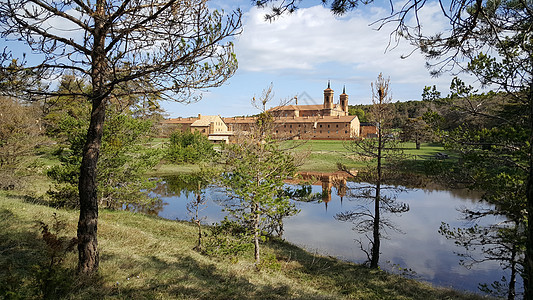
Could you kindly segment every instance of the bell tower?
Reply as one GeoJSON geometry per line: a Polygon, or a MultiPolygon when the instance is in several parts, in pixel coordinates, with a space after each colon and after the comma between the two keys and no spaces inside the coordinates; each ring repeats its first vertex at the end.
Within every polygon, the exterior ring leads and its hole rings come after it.
{"type": "Polygon", "coordinates": [[[345,92],[345,87],[344,85],[342,94],[340,96],[340,104],[342,111],[344,111],[348,116],[348,96],[345,92]]]}
{"type": "Polygon", "coordinates": [[[330,81],[328,81],[328,86],[324,91],[324,109],[329,110],[331,110],[333,107],[333,96],[334,92],[330,87],[330,81]]]}

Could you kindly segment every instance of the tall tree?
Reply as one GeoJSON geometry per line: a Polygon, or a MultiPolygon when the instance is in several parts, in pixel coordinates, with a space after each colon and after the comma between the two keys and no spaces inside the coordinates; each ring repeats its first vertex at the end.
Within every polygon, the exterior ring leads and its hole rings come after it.
{"type": "MultiPolygon", "coordinates": [[[[189,2],[132,0],[120,1],[109,0],[83,1],[9,0],[0,3],[0,32],[4,38],[22,41],[35,53],[41,54],[42,61],[36,65],[27,67],[22,70],[31,70],[37,78],[52,82],[67,72],[89,83],[90,87],[87,92],[72,91],[72,95],[85,97],[91,104],[90,122],[83,151],[79,181],[80,211],[78,229],[79,273],[92,273],[98,269],[99,259],[97,244],[98,209],[96,171],[102,139],[107,104],[111,98],[119,98],[123,95],[154,95],[175,101],[191,101],[197,99],[192,92],[196,89],[204,89],[220,85],[235,72],[237,65],[232,43],[225,40],[239,32],[241,24],[239,10],[228,17],[217,11],[210,11],[206,0],[194,0],[189,2]]],[[[36,91],[27,85],[22,91],[31,95],[53,96],[54,92],[47,90],[36,91]]],[[[4,53],[3,59],[12,57],[4,53]]],[[[3,61],[2,70],[7,66],[3,61]]]]}
{"type": "MultiPolygon", "coordinates": [[[[350,221],[356,223],[356,230],[361,232],[372,231],[372,237],[370,241],[370,250],[365,250],[360,240],[362,250],[366,252],[369,259],[371,268],[378,268],[379,264],[381,233],[384,226],[394,228],[381,215],[382,210],[392,213],[402,213],[409,210],[408,205],[396,202],[394,197],[385,195],[384,190],[385,180],[390,180],[393,168],[389,168],[403,155],[397,146],[398,142],[390,130],[390,126],[392,118],[391,105],[391,97],[389,89],[390,80],[385,78],[380,73],[377,80],[372,86],[372,105],[370,111],[370,119],[377,129],[377,138],[357,139],[345,145],[349,150],[359,155],[369,157],[377,161],[376,166],[356,174],[363,181],[370,183],[359,188],[360,193],[355,193],[357,198],[371,199],[374,206],[372,210],[361,205],[362,209],[336,214],[336,219],[343,221],[350,221]],[[386,159],[389,169],[384,165],[386,159]]],[[[342,170],[349,171],[346,167],[341,166],[342,170]]]]}
{"type": "Polygon", "coordinates": [[[429,140],[432,136],[430,128],[428,124],[421,118],[408,118],[402,128],[401,136],[403,141],[414,141],[416,149],[419,150],[421,146],[421,142],[429,140]]]}

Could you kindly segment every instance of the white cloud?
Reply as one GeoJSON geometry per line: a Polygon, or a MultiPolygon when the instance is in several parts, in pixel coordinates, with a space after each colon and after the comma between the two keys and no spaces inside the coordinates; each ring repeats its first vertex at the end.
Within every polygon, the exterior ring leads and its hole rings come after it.
{"type": "MultiPolygon", "coordinates": [[[[412,52],[413,48],[407,42],[401,41],[397,46],[395,40],[390,40],[389,34],[394,28],[390,26],[386,26],[380,31],[375,30],[376,26],[369,25],[374,21],[384,16],[384,11],[379,9],[372,9],[364,11],[357,11],[340,18],[333,16],[330,10],[321,6],[303,8],[290,15],[286,15],[271,23],[264,20],[265,11],[253,7],[245,16],[243,34],[237,39],[236,46],[242,69],[255,72],[276,71],[291,69],[314,70],[318,64],[329,63],[351,64],[359,71],[368,71],[386,67],[398,73],[400,66],[404,71],[406,67],[414,69],[416,65],[424,66],[423,57],[417,53],[411,55],[409,63],[399,58],[403,55],[412,52]],[[389,41],[394,48],[386,51],[389,41]]],[[[430,16],[432,27],[439,28],[434,16],[438,11],[430,5],[427,10],[430,16]]]]}
{"type": "MultiPolygon", "coordinates": [[[[363,87],[375,80],[380,72],[391,77],[391,82],[397,86],[404,85],[401,90],[413,90],[409,95],[402,92],[401,99],[419,99],[423,86],[436,84],[446,93],[445,88],[450,84],[450,76],[443,76],[437,79],[431,79],[423,55],[405,40],[397,40],[389,34],[395,29],[396,23],[386,24],[380,31],[376,30],[379,24],[370,25],[375,21],[388,15],[391,11],[375,6],[362,7],[340,18],[334,16],[329,9],[319,5],[307,8],[301,8],[292,14],[283,16],[274,22],[268,22],[264,20],[265,11],[254,7],[244,14],[244,31],[236,41],[236,50],[241,70],[247,72],[268,73],[274,76],[292,74],[310,80],[326,80],[332,78],[351,84],[359,84],[364,82],[363,87]],[[400,57],[410,54],[405,60],[400,57]]],[[[425,33],[436,33],[444,30],[448,24],[437,3],[428,3],[418,14],[425,33]]],[[[414,23],[414,17],[411,16],[410,24],[414,23]]]]}
{"type": "MultiPolygon", "coordinates": [[[[304,92],[318,103],[322,102],[322,91],[326,86],[327,80],[331,79],[332,86],[337,96],[345,83],[350,99],[350,104],[370,104],[370,83],[375,81],[380,72],[391,79],[391,87],[394,101],[418,100],[425,85],[436,85],[443,95],[447,94],[452,75],[446,74],[438,78],[432,78],[425,66],[426,62],[423,56],[417,51],[405,59],[400,59],[404,55],[411,53],[415,49],[405,40],[398,42],[393,39],[389,49],[390,34],[395,28],[395,24],[387,24],[379,31],[375,30],[379,24],[371,25],[375,21],[390,14],[390,9],[375,5],[361,6],[354,11],[340,17],[335,17],[328,8],[319,5],[300,9],[289,15],[285,15],[271,23],[264,20],[266,11],[255,7],[245,7],[243,18],[243,33],[235,39],[235,49],[239,63],[239,71],[222,87],[213,89],[197,104],[186,106],[181,105],[171,114],[186,116],[200,113],[230,116],[257,113],[250,107],[249,100],[273,81],[277,99],[285,99],[304,92]]],[[[449,23],[443,18],[439,6],[434,2],[428,2],[418,14],[425,33],[435,33],[444,30],[449,23]]],[[[463,76],[468,84],[474,81],[463,76]]]]}

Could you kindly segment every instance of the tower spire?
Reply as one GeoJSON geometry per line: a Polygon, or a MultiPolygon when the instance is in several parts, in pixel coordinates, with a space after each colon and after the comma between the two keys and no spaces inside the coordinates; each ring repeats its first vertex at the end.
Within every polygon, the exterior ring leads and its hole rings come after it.
{"type": "Polygon", "coordinates": [[[330,89],[330,80],[328,80],[328,87],[326,88],[330,89]]]}
{"type": "Polygon", "coordinates": [[[343,94],[345,94],[345,84],[343,87],[343,94]]]}

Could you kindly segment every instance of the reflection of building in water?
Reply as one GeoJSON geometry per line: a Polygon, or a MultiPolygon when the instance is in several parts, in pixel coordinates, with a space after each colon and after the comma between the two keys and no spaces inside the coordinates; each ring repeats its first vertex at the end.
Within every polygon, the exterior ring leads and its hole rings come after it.
{"type": "Polygon", "coordinates": [[[334,186],[338,196],[340,197],[342,203],[343,198],[347,192],[347,178],[351,178],[352,176],[346,172],[342,171],[335,172],[299,172],[298,174],[301,179],[300,181],[310,181],[310,184],[315,185],[322,185],[322,200],[325,204],[327,210],[327,204],[331,201],[332,189],[334,186]]]}

